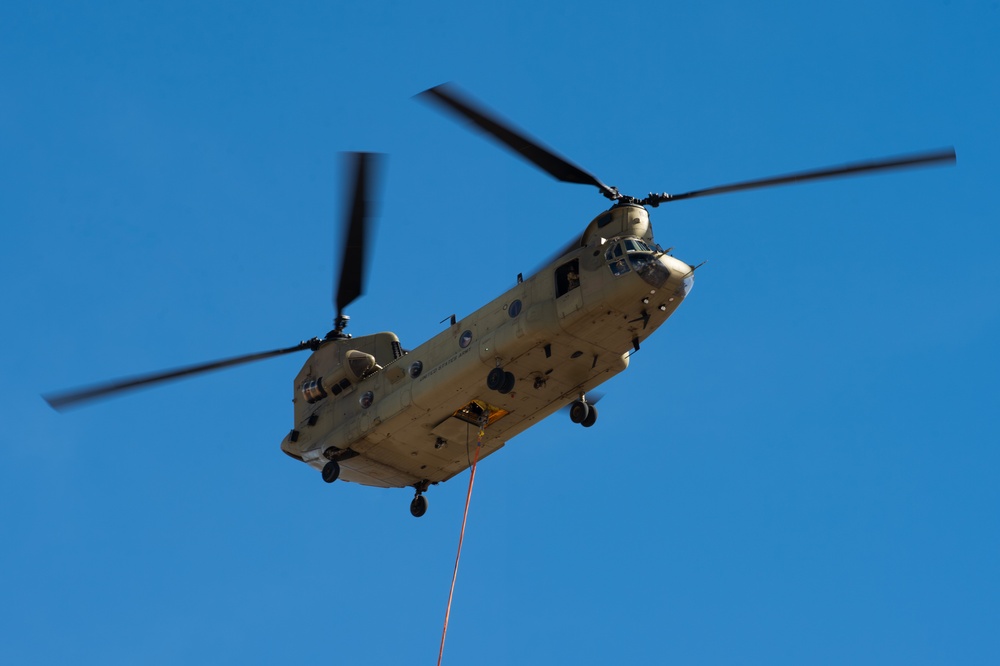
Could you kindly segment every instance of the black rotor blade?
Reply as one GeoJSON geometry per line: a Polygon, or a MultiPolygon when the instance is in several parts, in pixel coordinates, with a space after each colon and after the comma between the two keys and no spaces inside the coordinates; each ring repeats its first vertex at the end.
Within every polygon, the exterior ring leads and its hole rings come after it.
{"type": "Polygon", "coordinates": [[[655,205],[660,203],[759,188],[836,177],[852,175],[868,172],[913,167],[938,163],[953,163],[957,160],[953,147],[931,152],[845,164],[841,166],[817,169],[778,176],[752,180],[678,194],[653,194],[641,203],[655,205]]]}
{"type": "Polygon", "coordinates": [[[549,255],[540,263],[535,268],[531,273],[537,273],[544,269],[578,248],[583,246],[581,235],[577,235],[555,252],[549,255]]]}
{"type": "Polygon", "coordinates": [[[374,201],[370,198],[371,184],[375,177],[379,155],[371,153],[347,153],[348,167],[353,173],[348,192],[350,203],[346,211],[344,219],[343,253],[339,278],[334,286],[336,315],[340,317],[347,306],[362,294],[367,247],[374,207],[374,201]]]}
{"type": "Polygon", "coordinates": [[[418,98],[434,103],[466,120],[502,143],[525,159],[537,166],[562,182],[590,185],[597,187],[607,198],[614,200],[620,198],[617,190],[606,185],[594,176],[543,146],[523,133],[514,129],[512,125],[492,115],[459,91],[452,84],[442,84],[417,94],[418,98]]]}
{"type": "Polygon", "coordinates": [[[112,396],[116,394],[190,376],[313,348],[318,341],[311,340],[302,342],[292,347],[251,354],[179,368],[172,370],[131,377],[72,391],[50,394],[42,396],[50,406],[59,411],[83,403],[112,396]]]}

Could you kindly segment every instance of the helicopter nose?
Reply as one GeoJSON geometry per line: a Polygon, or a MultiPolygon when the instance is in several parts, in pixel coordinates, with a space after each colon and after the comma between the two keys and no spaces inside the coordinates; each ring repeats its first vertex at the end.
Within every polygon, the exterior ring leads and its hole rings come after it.
{"type": "Polygon", "coordinates": [[[692,271],[682,279],[682,289],[684,297],[688,295],[693,287],[694,281],[694,275],[692,271]]]}
{"type": "Polygon", "coordinates": [[[669,272],[670,278],[667,288],[672,292],[671,302],[675,298],[685,298],[690,292],[693,287],[694,281],[694,272],[691,266],[669,255],[663,255],[659,257],[660,264],[669,272]]]}

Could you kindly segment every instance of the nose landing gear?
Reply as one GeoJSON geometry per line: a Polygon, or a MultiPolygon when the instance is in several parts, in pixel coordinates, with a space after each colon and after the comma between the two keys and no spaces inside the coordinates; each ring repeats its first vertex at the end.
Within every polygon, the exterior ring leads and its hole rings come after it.
{"type": "Polygon", "coordinates": [[[411,515],[418,518],[422,516],[426,513],[428,506],[428,500],[422,495],[427,489],[430,483],[425,480],[417,484],[414,484],[415,491],[415,495],[410,504],[410,511],[411,515]]]}
{"type": "Polygon", "coordinates": [[[423,495],[417,494],[410,503],[410,509],[411,515],[418,518],[424,515],[426,512],[428,505],[427,499],[423,495]]]}
{"type": "Polygon", "coordinates": [[[584,427],[592,427],[596,422],[598,414],[596,407],[586,401],[582,396],[581,399],[574,401],[570,407],[570,418],[572,422],[580,424],[584,427]]]}

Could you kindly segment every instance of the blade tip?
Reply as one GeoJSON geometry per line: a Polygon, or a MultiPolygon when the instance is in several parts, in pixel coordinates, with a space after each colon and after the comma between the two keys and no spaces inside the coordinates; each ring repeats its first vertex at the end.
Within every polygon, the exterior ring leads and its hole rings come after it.
{"type": "Polygon", "coordinates": [[[66,399],[58,395],[44,394],[40,397],[48,404],[50,408],[57,412],[62,413],[67,403],[66,399]]]}
{"type": "Polygon", "coordinates": [[[444,82],[428,88],[413,95],[414,98],[435,98],[439,99],[448,96],[447,89],[451,86],[450,82],[444,82]]]}

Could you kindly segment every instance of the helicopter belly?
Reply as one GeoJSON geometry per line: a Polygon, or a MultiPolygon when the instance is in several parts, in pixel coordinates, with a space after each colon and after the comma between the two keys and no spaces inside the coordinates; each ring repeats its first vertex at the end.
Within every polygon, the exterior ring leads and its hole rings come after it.
{"type": "Polygon", "coordinates": [[[617,274],[604,264],[584,265],[579,284],[553,299],[547,281],[533,279],[519,285],[476,313],[453,325],[399,360],[406,368],[420,367],[418,372],[389,368],[359,382],[354,394],[371,396],[370,408],[344,407],[353,411],[309,421],[316,422],[302,458],[315,468],[323,468],[329,446],[342,466],[341,479],[378,487],[403,487],[444,481],[468,468],[483,424],[480,458],[486,458],[529,427],[578,399],[627,367],[629,354],[670,317],[689,290],[689,266],[663,254],[658,258],[669,270],[669,277],[653,285],[636,271],[617,274]],[[491,371],[510,376],[511,386],[491,388],[486,380],[491,371]]]}
{"type": "Polygon", "coordinates": [[[366,456],[360,456],[341,463],[341,479],[362,485],[385,488],[409,486],[419,480],[414,478],[410,475],[378,462],[370,457],[366,456]]]}
{"type": "MultiPolygon", "coordinates": [[[[551,299],[538,302],[517,317],[506,316],[500,325],[477,324],[471,317],[406,355],[409,362],[420,361],[425,370],[400,388],[382,394],[371,412],[349,420],[326,441],[357,455],[342,461],[342,479],[378,487],[401,487],[445,481],[468,468],[479,437],[480,423],[485,423],[479,459],[490,456],[511,439],[627,368],[630,353],[671,315],[687,293],[671,282],[653,290],[633,273],[602,284],[594,279],[599,299],[579,288],[573,296],[577,301],[564,308],[551,299]],[[514,376],[513,388],[505,393],[487,387],[486,375],[496,367],[514,376]]],[[[324,460],[318,455],[313,467],[321,467],[324,460]]]]}
{"type": "Polygon", "coordinates": [[[363,484],[390,487],[409,486],[425,480],[433,484],[444,481],[469,468],[471,460],[470,452],[478,443],[479,425],[469,420],[468,406],[499,417],[485,427],[479,458],[485,458],[499,450],[509,440],[626,368],[628,364],[628,354],[606,352],[587,344],[588,352],[573,358],[581,344],[580,339],[562,333],[550,338],[551,342],[529,345],[503,366],[516,377],[515,389],[506,394],[490,391],[484,383],[489,367],[473,356],[469,356],[468,369],[461,378],[451,376],[448,390],[443,390],[432,404],[421,410],[422,417],[414,419],[401,416],[382,422],[352,447],[361,454],[344,462],[342,478],[363,484]],[[569,359],[570,363],[555,362],[569,359]]]}

